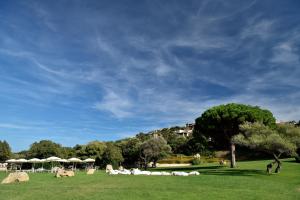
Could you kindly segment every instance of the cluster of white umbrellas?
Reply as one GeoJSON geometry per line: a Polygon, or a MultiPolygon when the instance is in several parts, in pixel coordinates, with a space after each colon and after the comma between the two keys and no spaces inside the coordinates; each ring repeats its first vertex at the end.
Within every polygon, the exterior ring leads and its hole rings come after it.
{"type": "Polygon", "coordinates": [[[94,163],[95,161],[95,159],[89,158],[82,160],[78,158],[73,157],[73,158],[68,159],[64,159],[57,157],[51,156],[53,157],[51,157],[44,159],[33,158],[28,160],[26,159],[10,159],[5,162],[9,163],[20,164],[22,169],[22,164],[25,163],[32,163],[33,165],[37,163],[40,163],[51,162],[53,168],[53,162],[69,163],[73,163],[73,168],[77,166],[75,165],[78,163],[94,163]]]}

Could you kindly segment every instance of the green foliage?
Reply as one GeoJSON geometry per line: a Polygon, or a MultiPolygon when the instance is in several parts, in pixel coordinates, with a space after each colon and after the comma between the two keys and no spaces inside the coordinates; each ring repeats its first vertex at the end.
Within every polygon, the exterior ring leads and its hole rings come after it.
{"type": "Polygon", "coordinates": [[[136,135],[137,140],[138,139],[142,142],[144,142],[152,137],[151,136],[150,134],[142,133],[142,132],[136,135]]]}
{"type": "Polygon", "coordinates": [[[121,148],[112,143],[107,143],[106,146],[104,154],[103,152],[102,160],[103,166],[107,166],[105,165],[110,164],[114,166],[115,167],[119,166],[122,161],[123,163],[124,157],[123,159],[121,148]]]}
{"type": "Polygon", "coordinates": [[[200,165],[201,163],[201,159],[197,158],[194,158],[191,163],[193,164],[191,165],[200,165]]]}
{"type": "Polygon", "coordinates": [[[160,130],[155,131],[155,135],[156,134],[163,137],[171,147],[174,154],[182,153],[180,152],[184,150],[180,148],[185,144],[185,143],[187,140],[186,138],[181,136],[176,133],[176,131],[180,130],[183,127],[181,127],[175,126],[177,127],[165,128],[164,128],[160,130]]]}
{"type": "Polygon", "coordinates": [[[140,155],[144,162],[144,166],[146,167],[148,163],[152,161],[154,164],[155,165],[158,160],[163,158],[167,156],[171,153],[171,147],[167,144],[166,140],[162,137],[154,137],[144,142],[141,146],[141,153],[140,155]]]}
{"type": "Polygon", "coordinates": [[[246,146],[253,149],[266,152],[272,154],[280,154],[284,153],[288,155],[295,155],[297,149],[300,145],[300,128],[298,128],[293,125],[289,124],[285,124],[277,125],[277,127],[273,129],[260,123],[250,123],[248,122],[240,126],[241,133],[233,138],[233,141],[238,144],[246,146]]]}
{"type": "Polygon", "coordinates": [[[188,138],[187,142],[180,148],[184,149],[184,151],[182,153],[186,155],[193,155],[199,153],[202,155],[209,155],[213,154],[214,149],[209,148],[207,140],[203,137],[196,137],[196,138],[192,136],[193,137],[188,138]]]}
{"type": "Polygon", "coordinates": [[[259,107],[247,105],[231,103],[231,104],[216,106],[209,109],[202,114],[198,119],[197,117],[194,132],[194,136],[201,141],[203,136],[211,139],[212,144],[216,147],[222,148],[226,148],[231,142],[231,138],[239,133],[239,126],[245,122],[260,122],[266,125],[271,126],[275,126],[275,119],[270,111],[261,109],[259,107]]]}
{"type": "Polygon", "coordinates": [[[167,142],[170,146],[172,150],[173,153],[176,154],[186,154],[187,152],[186,145],[188,141],[188,139],[182,136],[178,135],[176,135],[173,133],[175,135],[174,137],[170,137],[168,141],[167,139],[167,142]]]}
{"type": "Polygon", "coordinates": [[[191,163],[194,158],[193,156],[177,155],[176,156],[172,155],[174,156],[169,156],[166,158],[159,160],[158,163],[163,164],[173,164],[178,163],[183,164],[187,164],[191,163]]]}
{"type": "Polygon", "coordinates": [[[61,147],[61,154],[60,154],[62,158],[70,158],[75,156],[76,154],[75,155],[75,150],[73,148],[69,147],[61,147]]]}
{"type": "Polygon", "coordinates": [[[92,141],[94,142],[89,142],[85,147],[85,151],[86,157],[96,158],[97,157],[101,158],[103,155],[107,147],[105,143],[104,142],[96,141],[92,141]]]}
{"type": "Polygon", "coordinates": [[[11,149],[9,145],[5,140],[3,141],[0,140],[0,162],[4,162],[10,158],[12,154],[11,149]]]}
{"type": "Polygon", "coordinates": [[[34,158],[32,157],[43,159],[41,158],[46,158],[51,156],[55,156],[62,157],[62,149],[61,145],[53,142],[49,140],[41,140],[40,142],[36,142],[31,145],[29,150],[28,153],[27,157],[34,158]]]}
{"type": "Polygon", "coordinates": [[[136,167],[138,162],[140,158],[140,147],[142,143],[139,138],[128,138],[130,139],[126,139],[119,142],[118,145],[121,148],[123,157],[124,158],[123,165],[131,167],[136,167]]]}
{"type": "Polygon", "coordinates": [[[76,157],[78,157],[82,159],[86,158],[87,156],[86,151],[85,149],[86,145],[80,145],[78,144],[73,147],[73,148],[75,152],[76,157]]]}
{"type": "Polygon", "coordinates": [[[76,156],[82,159],[91,158],[97,158],[102,159],[103,154],[105,151],[106,147],[106,143],[104,142],[97,141],[93,141],[91,142],[90,142],[86,145],[75,145],[73,149],[74,149],[76,156]]]}

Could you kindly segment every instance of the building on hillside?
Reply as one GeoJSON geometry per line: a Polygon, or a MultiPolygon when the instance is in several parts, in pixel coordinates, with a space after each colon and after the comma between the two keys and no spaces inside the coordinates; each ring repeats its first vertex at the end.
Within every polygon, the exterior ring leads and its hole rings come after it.
{"type": "Polygon", "coordinates": [[[192,135],[194,128],[195,124],[193,123],[187,123],[185,127],[176,131],[175,132],[180,135],[184,137],[188,137],[192,135]]]}

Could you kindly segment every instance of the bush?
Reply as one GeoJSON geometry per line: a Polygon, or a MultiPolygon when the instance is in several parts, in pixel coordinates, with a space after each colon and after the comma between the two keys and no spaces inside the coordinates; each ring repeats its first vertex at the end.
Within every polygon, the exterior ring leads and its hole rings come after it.
{"type": "Polygon", "coordinates": [[[172,156],[165,159],[159,160],[158,163],[163,164],[186,164],[191,163],[194,158],[192,156],[176,155],[174,156],[172,156]]]}
{"type": "Polygon", "coordinates": [[[192,160],[191,164],[194,165],[200,165],[201,164],[201,160],[196,158],[192,160]]]}
{"type": "Polygon", "coordinates": [[[163,164],[189,164],[189,163],[193,165],[198,165],[201,163],[219,163],[220,159],[221,158],[217,158],[212,155],[208,156],[201,156],[201,160],[196,158],[193,156],[175,155],[172,156],[165,159],[159,160],[158,163],[163,164]],[[199,161],[196,161],[197,160],[199,161]]]}

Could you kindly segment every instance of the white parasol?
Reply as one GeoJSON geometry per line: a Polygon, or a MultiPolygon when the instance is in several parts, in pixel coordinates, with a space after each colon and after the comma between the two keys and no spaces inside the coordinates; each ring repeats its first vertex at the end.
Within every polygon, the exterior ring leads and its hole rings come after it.
{"type": "Polygon", "coordinates": [[[21,158],[23,159],[19,159],[15,160],[14,164],[15,163],[20,163],[20,170],[22,170],[22,165],[23,163],[27,163],[28,161],[28,160],[21,158]]]}
{"type": "Polygon", "coordinates": [[[59,160],[56,161],[58,162],[66,163],[70,162],[66,159],[61,159],[59,160]]]}
{"type": "Polygon", "coordinates": [[[35,169],[35,163],[41,163],[41,160],[37,158],[31,158],[33,159],[29,159],[28,162],[28,163],[32,163],[33,164],[32,167],[33,172],[35,169]]]}
{"type": "Polygon", "coordinates": [[[53,157],[49,157],[45,160],[49,162],[54,162],[59,160],[62,158],[51,156],[53,157]]]}
{"type": "Polygon", "coordinates": [[[86,170],[88,168],[92,168],[94,164],[95,160],[96,159],[88,158],[82,161],[86,163],[86,170]]]}
{"type": "Polygon", "coordinates": [[[75,166],[75,171],[76,169],[76,165],[77,163],[81,163],[83,161],[78,158],[73,158],[75,157],[68,159],[68,161],[73,163],[73,170],[75,166]]]}
{"type": "Polygon", "coordinates": [[[31,158],[33,159],[29,159],[28,162],[31,163],[41,163],[41,160],[37,158],[31,158]]]}
{"type": "Polygon", "coordinates": [[[15,163],[16,159],[10,159],[5,161],[8,163],[15,163]]]}
{"type": "Polygon", "coordinates": [[[82,161],[87,163],[91,162],[95,162],[95,159],[89,158],[86,159],[82,161]]]}
{"type": "Polygon", "coordinates": [[[61,159],[61,158],[53,156],[52,157],[48,157],[46,160],[47,162],[51,162],[51,168],[53,168],[53,162],[59,162],[57,161],[61,159]]]}

